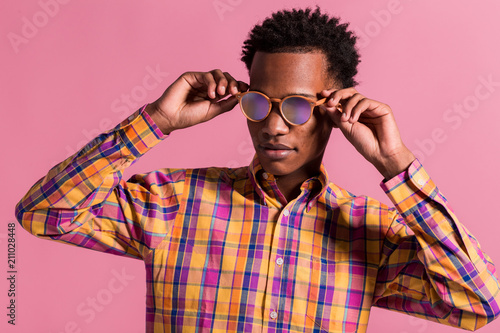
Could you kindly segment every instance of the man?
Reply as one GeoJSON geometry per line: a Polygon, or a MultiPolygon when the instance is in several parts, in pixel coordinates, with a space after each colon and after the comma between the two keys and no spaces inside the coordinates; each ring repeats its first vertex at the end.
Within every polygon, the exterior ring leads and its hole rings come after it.
{"type": "Polygon", "coordinates": [[[390,107],[360,94],[353,87],[359,57],[354,47],[356,38],[338,20],[322,14],[319,9],[278,12],[253,29],[244,46],[242,59],[249,69],[249,85],[218,69],[206,73],[188,72],[177,79],[158,100],[141,108],[113,129],[100,135],[74,155],[50,170],[47,176],[33,186],[16,207],[16,216],[25,229],[37,236],[105,252],[144,260],[147,280],[146,332],[210,331],[366,332],[371,305],[386,308],[473,331],[493,320],[499,313],[499,288],[493,264],[464,226],[459,223],[449,205],[420,164],[402,142],[390,107]],[[209,120],[234,108],[239,103],[246,118],[256,153],[249,167],[234,168],[162,169],[123,180],[121,172],[171,133],[209,120]],[[385,177],[381,185],[396,207],[390,208],[367,196],[356,196],[330,182],[322,161],[332,128],[338,128],[355,147],[385,177]]]}

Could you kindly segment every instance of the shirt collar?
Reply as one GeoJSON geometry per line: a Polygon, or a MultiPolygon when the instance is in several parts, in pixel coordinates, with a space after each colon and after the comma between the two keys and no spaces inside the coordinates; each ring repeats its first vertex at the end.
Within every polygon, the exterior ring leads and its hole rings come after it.
{"type": "MultiPolygon", "coordinates": [[[[275,204],[279,205],[280,196],[283,197],[276,185],[274,175],[266,172],[263,168],[256,154],[255,154],[248,168],[248,173],[254,189],[262,200],[264,205],[267,205],[267,200],[279,201],[275,204]]],[[[329,176],[322,162],[320,168],[318,175],[310,178],[304,181],[301,186],[301,191],[308,191],[308,203],[307,210],[324,194],[329,184],[329,176]]]]}

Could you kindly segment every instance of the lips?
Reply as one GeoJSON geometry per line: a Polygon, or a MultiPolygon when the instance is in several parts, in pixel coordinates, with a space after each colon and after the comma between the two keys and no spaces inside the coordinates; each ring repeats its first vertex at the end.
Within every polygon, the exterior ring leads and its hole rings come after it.
{"type": "Polygon", "coordinates": [[[278,160],[286,158],[288,156],[294,152],[295,152],[295,149],[283,144],[275,144],[265,143],[258,145],[259,149],[264,156],[270,159],[274,160],[278,160]]]}
{"type": "Polygon", "coordinates": [[[259,145],[266,149],[279,150],[292,150],[294,149],[290,147],[282,144],[268,144],[267,143],[259,145]]]}

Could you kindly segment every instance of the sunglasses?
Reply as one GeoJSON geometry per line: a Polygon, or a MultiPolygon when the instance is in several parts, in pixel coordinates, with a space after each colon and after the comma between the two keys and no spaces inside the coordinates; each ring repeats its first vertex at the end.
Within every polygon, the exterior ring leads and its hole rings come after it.
{"type": "Polygon", "coordinates": [[[248,92],[239,93],[235,95],[239,101],[240,108],[247,119],[254,122],[259,122],[264,120],[269,115],[272,108],[272,102],[279,102],[279,109],[283,118],[291,125],[301,125],[307,122],[310,118],[315,107],[325,103],[327,97],[316,101],[306,97],[298,95],[291,95],[282,99],[270,98],[264,94],[256,91],[246,91],[248,92]]]}

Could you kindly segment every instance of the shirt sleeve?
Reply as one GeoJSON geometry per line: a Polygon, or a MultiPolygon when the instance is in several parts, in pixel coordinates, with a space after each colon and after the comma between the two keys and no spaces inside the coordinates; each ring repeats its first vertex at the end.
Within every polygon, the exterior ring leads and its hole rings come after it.
{"type": "Polygon", "coordinates": [[[147,174],[134,175],[127,182],[122,179],[122,171],[168,136],[163,134],[145,111],[145,105],[112,129],[99,135],[73,155],[49,170],[47,175],[38,180],[17,204],[15,210],[17,219],[24,229],[36,236],[116,255],[123,255],[142,260],[151,248],[161,241],[169,231],[170,225],[178,209],[177,197],[182,187],[176,186],[182,179],[181,171],[165,172],[158,171],[147,174]]]}
{"type": "Polygon", "coordinates": [[[381,185],[395,206],[393,217],[384,242],[374,298],[374,306],[398,311],[418,317],[469,330],[475,330],[487,324],[499,315],[499,286],[494,265],[488,255],[482,251],[478,242],[458,220],[447,201],[430,178],[418,160],[415,160],[406,171],[381,185]]]}

